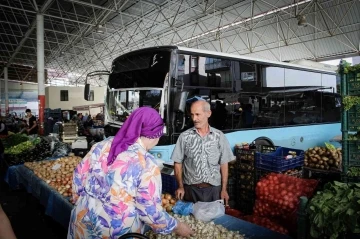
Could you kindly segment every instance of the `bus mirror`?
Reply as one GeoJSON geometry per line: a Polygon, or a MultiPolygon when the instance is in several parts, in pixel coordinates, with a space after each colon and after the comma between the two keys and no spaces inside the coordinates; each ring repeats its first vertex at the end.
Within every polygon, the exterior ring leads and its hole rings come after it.
{"type": "Polygon", "coordinates": [[[174,103],[174,112],[179,111],[183,113],[185,112],[186,102],[189,92],[181,91],[183,92],[176,92],[174,103]]]}
{"type": "Polygon", "coordinates": [[[90,84],[85,84],[84,95],[84,99],[88,101],[90,97],[90,84]]]}

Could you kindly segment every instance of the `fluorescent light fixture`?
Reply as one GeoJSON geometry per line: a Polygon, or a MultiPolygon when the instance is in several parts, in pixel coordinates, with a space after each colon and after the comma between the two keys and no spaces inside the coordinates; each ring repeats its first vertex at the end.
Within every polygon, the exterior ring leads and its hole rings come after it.
{"type": "Polygon", "coordinates": [[[99,25],[96,26],[96,32],[98,33],[102,33],[100,34],[104,33],[104,27],[103,26],[99,24],[99,25]]]}
{"type": "Polygon", "coordinates": [[[305,15],[300,15],[297,17],[298,21],[298,26],[306,27],[307,25],[307,23],[305,15]]]}
{"type": "Polygon", "coordinates": [[[180,44],[196,39],[207,35],[213,33],[223,30],[227,29],[227,28],[231,27],[248,22],[252,20],[253,20],[269,15],[295,7],[313,1],[311,0],[304,0],[296,3],[279,8],[251,17],[229,24],[223,26],[203,33],[184,40],[176,43],[174,44],[176,45],[180,44]]]}

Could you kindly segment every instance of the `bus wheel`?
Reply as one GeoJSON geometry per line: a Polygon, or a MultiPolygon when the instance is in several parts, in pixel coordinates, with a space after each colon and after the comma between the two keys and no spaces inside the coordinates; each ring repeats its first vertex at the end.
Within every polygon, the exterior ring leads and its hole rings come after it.
{"type": "Polygon", "coordinates": [[[260,145],[273,146],[275,146],[273,142],[270,138],[266,137],[262,136],[264,137],[259,137],[254,140],[255,142],[256,148],[259,148],[260,145]]]}

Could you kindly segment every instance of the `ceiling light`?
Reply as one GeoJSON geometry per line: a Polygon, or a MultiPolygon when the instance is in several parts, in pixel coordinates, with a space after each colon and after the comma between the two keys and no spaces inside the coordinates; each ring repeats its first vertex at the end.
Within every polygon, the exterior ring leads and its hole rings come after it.
{"type": "Polygon", "coordinates": [[[307,23],[305,15],[300,15],[297,17],[298,21],[298,26],[306,27],[307,25],[307,23]]]}
{"type": "Polygon", "coordinates": [[[97,33],[104,33],[104,27],[103,26],[99,24],[100,25],[97,25],[95,30],[96,30],[97,33]]]}

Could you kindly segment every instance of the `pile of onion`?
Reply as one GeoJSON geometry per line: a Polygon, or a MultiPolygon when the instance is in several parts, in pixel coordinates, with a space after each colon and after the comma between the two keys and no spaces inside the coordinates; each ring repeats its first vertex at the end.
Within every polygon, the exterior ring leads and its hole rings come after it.
{"type": "Polygon", "coordinates": [[[72,197],[72,183],[73,173],[75,168],[79,163],[82,159],[81,157],[73,156],[66,157],[62,157],[58,159],[54,160],[50,160],[35,162],[28,162],[23,165],[34,171],[34,174],[38,177],[43,180],[62,195],[65,197],[72,197]]]}
{"type": "Polygon", "coordinates": [[[176,204],[177,200],[173,197],[172,196],[171,194],[167,193],[163,194],[162,195],[162,207],[168,212],[172,212],[172,209],[175,204],[176,204]]]}

